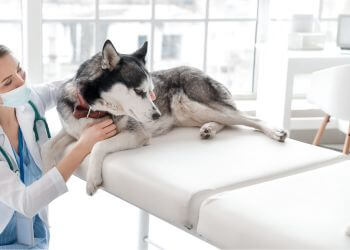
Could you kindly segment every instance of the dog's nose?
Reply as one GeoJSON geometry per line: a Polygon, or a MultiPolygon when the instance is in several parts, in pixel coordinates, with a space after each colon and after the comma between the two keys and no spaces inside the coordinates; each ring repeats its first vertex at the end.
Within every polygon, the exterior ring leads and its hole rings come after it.
{"type": "Polygon", "coordinates": [[[155,120],[159,119],[161,115],[161,114],[157,112],[158,113],[153,113],[152,115],[152,119],[155,120]]]}

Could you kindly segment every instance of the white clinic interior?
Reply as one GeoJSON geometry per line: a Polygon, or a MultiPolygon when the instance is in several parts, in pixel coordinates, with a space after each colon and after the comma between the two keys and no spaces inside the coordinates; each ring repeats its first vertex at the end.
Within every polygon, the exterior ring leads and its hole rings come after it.
{"type": "MultiPolygon", "coordinates": [[[[148,40],[147,68],[150,72],[182,65],[196,67],[223,84],[230,90],[239,109],[288,131],[289,137],[284,145],[290,141],[311,145],[312,149],[325,151],[309,155],[319,161],[326,153],[347,156],[346,145],[349,141],[350,99],[350,64],[350,0],[0,0],[0,43],[10,48],[26,70],[28,83],[32,85],[60,80],[71,77],[82,63],[101,50],[105,40],[110,39],[120,53],[132,53],[148,40]],[[337,73],[339,68],[348,66],[348,70],[337,73]]],[[[85,181],[73,175],[67,184],[70,191],[51,203],[49,218],[51,226],[50,250],[68,249],[140,249],[138,240],[140,210],[134,205],[100,189],[92,198],[85,193],[85,181]]],[[[272,238],[266,241],[247,234],[251,230],[232,232],[232,238],[237,237],[237,244],[231,249],[298,249],[345,249],[350,246],[350,239],[345,236],[345,228],[334,228],[339,234],[325,243],[314,244],[315,238],[305,240],[306,244],[290,245],[273,240],[278,221],[272,214],[273,219],[263,227],[263,222],[257,219],[257,229],[266,232],[260,237],[272,238]],[[245,240],[249,242],[262,242],[255,244],[241,243],[245,240]]],[[[209,238],[203,240],[150,213],[148,249],[166,249],[213,250],[221,247],[209,238]]],[[[262,215],[266,215],[269,207],[263,202],[251,201],[257,197],[270,197],[262,191],[271,192],[272,197],[279,188],[279,182],[290,187],[296,182],[308,186],[307,178],[293,181],[285,172],[281,180],[273,181],[271,186],[240,190],[230,204],[235,207],[234,199],[247,197],[244,203],[248,208],[242,208],[248,221],[245,225],[253,225],[260,210],[249,206],[261,206],[262,215]],[[248,218],[249,212],[257,216],[248,218]]],[[[57,134],[62,127],[56,110],[52,109],[45,114],[52,133],[57,134]]],[[[341,209],[333,204],[329,211],[329,221],[339,210],[350,207],[350,203],[342,204],[343,200],[339,198],[341,209]]],[[[309,184],[323,183],[323,187],[332,186],[333,182],[328,183],[325,172],[323,178],[313,177],[309,184]]],[[[293,242],[302,241],[291,232],[280,233],[293,242]]],[[[289,188],[290,196],[299,204],[298,195],[293,193],[294,188],[289,188]]],[[[298,161],[298,154],[290,153],[291,161],[298,161]]],[[[293,225],[292,217],[287,216],[286,225],[293,225]]],[[[302,196],[300,203],[314,199],[302,196]]],[[[348,191],[343,193],[344,200],[349,200],[348,191]]],[[[350,212],[345,223],[350,227],[350,212]]],[[[343,173],[338,176],[350,176],[350,172],[343,173]]],[[[217,154],[216,150],[202,154],[217,154]]],[[[350,190],[350,184],[341,187],[350,190]]],[[[236,224],[227,217],[227,223],[236,224]]],[[[302,176],[311,173],[296,173],[302,176]]],[[[304,223],[313,223],[308,218],[304,223]]],[[[215,147],[215,137],[211,142],[215,147]]],[[[327,170],[334,166],[325,166],[327,170]]]]}

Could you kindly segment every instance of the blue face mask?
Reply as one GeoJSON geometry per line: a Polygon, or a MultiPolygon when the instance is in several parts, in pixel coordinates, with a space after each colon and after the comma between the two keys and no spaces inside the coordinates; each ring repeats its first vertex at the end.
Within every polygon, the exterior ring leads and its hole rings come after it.
{"type": "Polygon", "coordinates": [[[11,107],[15,108],[25,104],[30,100],[31,89],[26,86],[26,84],[23,84],[23,85],[12,90],[8,92],[0,94],[3,104],[2,105],[4,106],[11,107]]]}

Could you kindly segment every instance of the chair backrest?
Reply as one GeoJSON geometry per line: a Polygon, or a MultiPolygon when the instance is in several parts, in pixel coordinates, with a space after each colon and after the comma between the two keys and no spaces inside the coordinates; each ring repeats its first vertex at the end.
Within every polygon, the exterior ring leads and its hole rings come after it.
{"type": "Polygon", "coordinates": [[[317,105],[325,112],[331,116],[340,119],[346,120],[350,120],[350,65],[343,65],[329,68],[314,72],[312,75],[310,87],[307,96],[308,101],[317,105]]]}

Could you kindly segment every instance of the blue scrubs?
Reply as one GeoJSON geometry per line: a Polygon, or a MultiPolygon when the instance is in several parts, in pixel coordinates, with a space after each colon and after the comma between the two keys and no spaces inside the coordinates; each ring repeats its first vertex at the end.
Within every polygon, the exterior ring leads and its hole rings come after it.
{"type": "MultiPolygon", "coordinates": [[[[4,230],[0,235],[0,249],[49,249],[49,241],[50,237],[49,230],[44,222],[40,218],[38,214],[33,217],[34,239],[35,243],[33,247],[31,247],[20,244],[17,243],[16,220],[16,215],[17,211],[16,210],[9,223],[4,230]]],[[[32,157],[28,149],[22,134],[20,127],[18,133],[18,144],[19,154],[13,149],[16,159],[18,165],[20,169],[20,177],[22,181],[26,186],[31,185],[35,181],[39,179],[42,175],[41,169],[37,166],[32,157]]]]}

